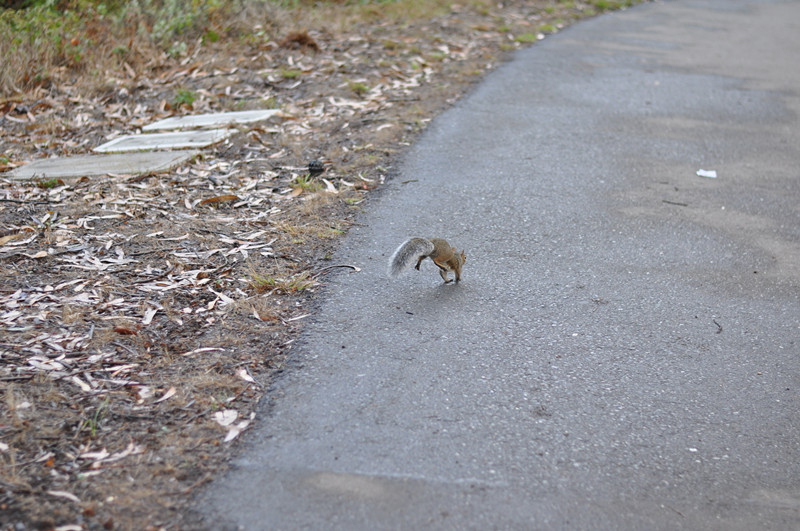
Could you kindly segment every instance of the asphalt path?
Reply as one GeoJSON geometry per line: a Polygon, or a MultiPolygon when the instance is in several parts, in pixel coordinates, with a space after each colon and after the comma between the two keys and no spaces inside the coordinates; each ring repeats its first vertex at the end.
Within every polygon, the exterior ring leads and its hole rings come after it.
{"type": "Polygon", "coordinates": [[[362,268],[333,277],[320,309],[296,347],[286,371],[267,396],[230,472],[207,488],[196,503],[213,529],[800,529],[800,1],[678,0],[652,3],[582,22],[521,52],[431,124],[382,195],[348,236],[334,262],[362,268]],[[468,255],[460,285],[443,285],[431,261],[392,282],[385,274],[392,251],[409,236],[444,237],[468,255]],[[696,175],[700,169],[717,171],[716,179],[696,175]]]}

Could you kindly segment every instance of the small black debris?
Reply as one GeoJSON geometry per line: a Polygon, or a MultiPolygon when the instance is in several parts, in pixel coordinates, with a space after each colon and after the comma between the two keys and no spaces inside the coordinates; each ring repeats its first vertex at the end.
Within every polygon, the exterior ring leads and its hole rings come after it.
{"type": "Polygon", "coordinates": [[[318,160],[312,160],[308,165],[308,170],[311,176],[315,176],[320,174],[325,171],[325,167],[324,163],[318,160]]]}

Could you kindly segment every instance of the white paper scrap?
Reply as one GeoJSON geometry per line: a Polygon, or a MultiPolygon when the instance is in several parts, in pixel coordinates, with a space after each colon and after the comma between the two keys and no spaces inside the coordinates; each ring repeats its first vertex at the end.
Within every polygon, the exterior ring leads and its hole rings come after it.
{"type": "Polygon", "coordinates": [[[717,178],[717,174],[716,170],[707,170],[699,169],[696,173],[698,176],[710,178],[717,178]]]}

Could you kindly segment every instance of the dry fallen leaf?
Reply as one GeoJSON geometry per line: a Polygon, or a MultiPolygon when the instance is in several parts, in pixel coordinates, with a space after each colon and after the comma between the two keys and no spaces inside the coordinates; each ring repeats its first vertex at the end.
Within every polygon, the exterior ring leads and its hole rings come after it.
{"type": "Polygon", "coordinates": [[[154,403],[159,403],[168,399],[176,394],[176,390],[174,387],[170,387],[170,389],[165,392],[163,396],[156,400],[154,403]]]}
{"type": "Polygon", "coordinates": [[[214,413],[213,417],[216,422],[222,426],[228,426],[234,422],[238,417],[239,414],[237,410],[228,409],[220,411],[214,413]]]}
{"type": "Polygon", "coordinates": [[[280,46],[287,48],[292,48],[305,50],[310,49],[314,51],[319,51],[319,46],[315,40],[305,31],[299,32],[290,32],[280,43],[280,46]]]}
{"type": "Polygon", "coordinates": [[[63,491],[51,490],[46,493],[52,496],[59,497],[67,499],[76,503],[81,503],[78,497],[73,494],[69,492],[63,491]]]}
{"type": "Polygon", "coordinates": [[[235,426],[229,429],[223,441],[224,442],[229,442],[237,437],[250,423],[250,421],[242,421],[235,426]]]}
{"type": "Polygon", "coordinates": [[[144,315],[142,322],[142,324],[146,326],[147,325],[151,324],[153,318],[158,311],[158,309],[154,308],[149,308],[145,310],[144,315]]]}
{"type": "Polygon", "coordinates": [[[21,232],[16,232],[18,233],[9,234],[0,238],[0,246],[4,245],[9,242],[15,239],[21,235],[21,232]]]}
{"type": "Polygon", "coordinates": [[[250,375],[245,368],[239,368],[236,372],[237,376],[243,380],[248,382],[255,383],[256,383],[254,379],[250,375]]]}
{"type": "Polygon", "coordinates": [[[339,192],[333,184],[332,182],[327,179],[322,179],[323,181],[326,185],[326,192],[337,194],[339,193],[339,192]]]}
{"type": "Polygon", "coordinates": [[[94,452],[87,452],[80,454],[79,458],[83,459],[92,460],[101,460],[107,458],[110,454],[104,447],[102,450],[94,452]]]}
{"type": "Polygon", "coordinates": [[[239,197],[233,194],[226,194],[222,195],[213,197],[200,201],[200,205],[214,204],[223,202],[236,201],[240,199],[239,197]]]}
{"type": "Polygon", "coordinates": [[[238,423],[230,428],[222,442],[229,442],[237,437],[243,431],[247,428],[255,417],[255,412],[251,412],[249,420],[245,420],[238,423]]]}
{"type": "Polygon", "coordinates": [[[134,389],[135,396],[137,396],[137,403],[140,404],[145,400],[153,396],[152,390],[149,386],[145,386],[139,385],[141,386],[135,386],[134,389]]]}
{"type": "Polygon", "coordinates": [[[92,389],[91,386],[82,381],[81,379],[76,376],[72,376],[70,380],[71,381],[77,385],[85,392],[91,392],[92,389]]]}
{"type": "Polygon", "coordinates": [[[180,354],[180,356],[188,356],[201,353],[208,352],[220,351],[224,351],[226,349],[215,347],[203,347],[197,349],[180,354]]]}

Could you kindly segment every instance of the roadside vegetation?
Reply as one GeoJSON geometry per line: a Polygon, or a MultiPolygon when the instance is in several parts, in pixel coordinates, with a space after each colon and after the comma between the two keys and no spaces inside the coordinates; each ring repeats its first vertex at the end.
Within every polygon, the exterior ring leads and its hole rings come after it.
{"type": "MultiPolygon", "coordinates": [[[[5,0],[0,5],[0,53],[4,60],[0,65],[0,89],[5,96],[74,77],[82,88],[102,90],[112,83],[114,76],[124,76],[131,69],[136,72],[161,65],[169,58],[176,59],[193,53],[197,48],[236,44],[257,48],[281,41],[290,27],[336,34],[362,24],[403,25],[426,18],[433,18],[450,12],[454,3],[448,0],[322,1],[300,0],[138,0],[133,2],[117,0],[5,0]]],[[[539,32],[551,33],[578,17],[630,6],[635,0],[593,0],[585,2],[551,0],[546,2],[537,1],[545,15],[558,15],[550,22],[543,22],[516,36],[516,42],[534,42],[539,32]]],[[[462,7],[489,15],[498,4],[489,0],[465,0],[462,7]]],[[[510,31],[515,24],[495,21],[497,31],[510,31]]]]}

